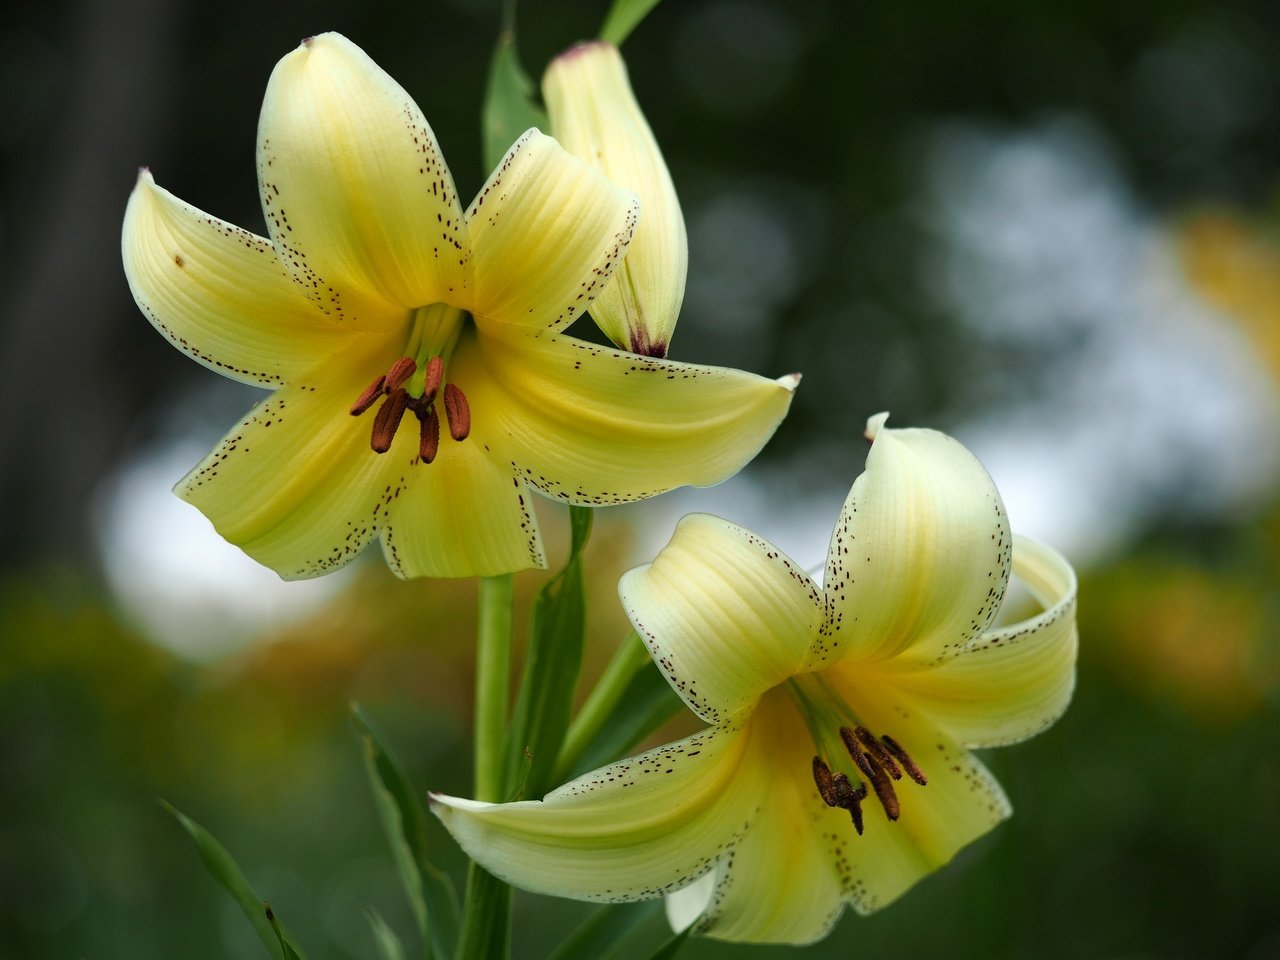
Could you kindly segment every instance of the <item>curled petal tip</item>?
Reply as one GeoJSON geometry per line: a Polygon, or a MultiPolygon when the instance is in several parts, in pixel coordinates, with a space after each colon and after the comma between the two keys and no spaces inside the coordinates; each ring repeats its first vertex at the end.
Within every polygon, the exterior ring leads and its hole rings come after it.
{"type": "Polygon", "coordinates": [[[865,438],[870,442],[875,440],[876,436],[887,420],[889,416],[889,411],[884,411],[872,416],[868,419],[864,433],[865,438]]]}
{"type": "Polygon", "coordinates": [[[314,35],[308,36],[301,39],[300,44],[301,47],[308,48],[312,45],[315,39],[314,35]]]}
{"type": "Polygon", "coordinates": [[[798,372],[793,372],[777,379],[776,382],[788,390],[793,392],[799,385],[802,378],[802,374],[798,372]]]}
{"type": "Polygon", "coordinates": [[[148,165],[140,165],[137,170],[137,178],[139,182],[155,182],[148,165]]]}
{"type": "Polygon", "coordinates": [[[578,42],[567,49],[553,59],[552,63],[568,61],[590,50],[600,48],[611,48],[615,46],[607,41],[597,39],[578,42]]]}

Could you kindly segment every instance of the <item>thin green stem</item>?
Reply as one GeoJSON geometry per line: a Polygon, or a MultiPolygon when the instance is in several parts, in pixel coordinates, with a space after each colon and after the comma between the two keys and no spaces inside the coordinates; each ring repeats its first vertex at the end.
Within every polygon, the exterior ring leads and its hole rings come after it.
{"type": "MultiPolygon", "coordinates": [[[[506,739],[512,638],[514,577],[505,575],[480,579],[475,692],[475,795],[477,799],[493,802],[503,801],[506,739]]],[[[459,960],[500,960],[508,955],[511,895],[510,887],[473,863],[469,871],[460,938],[456,955],[459,960]]]]}
{"type": "Polygon", "coordinates": [[[584,751],[612,715],[628,685],[640,670],[650,662],[650,654],[634,629],[618,648],[599,680],[571,724],[555,763],[552,782],[559,783],[567,779],[584,751]]]}
{"type": "Polygon", "coordinates": [[[509,575],[482,578],[480,582],[475,698],[475,798],[497,803],[503,800],[505,739],[509,724],[508,707],[512,638],[513,576],[509,575]]]}

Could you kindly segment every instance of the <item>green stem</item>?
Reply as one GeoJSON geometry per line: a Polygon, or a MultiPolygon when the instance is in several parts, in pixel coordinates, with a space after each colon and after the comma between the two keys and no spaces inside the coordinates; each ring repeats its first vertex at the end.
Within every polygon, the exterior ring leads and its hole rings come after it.
{"type": "MultiPolygon", "coordinates": [[[[514,589],[512,575],[482,578],[480,583],[475,692],[475,799],[496,802],[503,800],[506,733],[509,723],[508,713],[514,589]]],[[[456,955],[459,960],[500,960],[509,954],[511,888],[473,863],[469,869],[461,933],[456,955]]]]}
{"type": "Polygon", "coordinates": [[[650,662],[650,654],[634,629],[618,648],[599,680],[571,724],[556,760],[552,782],[561,783],[569,776],[584,751],[599,732],[614,711],[628,685],[638,672],[650,662]]]}
{"type": "Polygon", "coordinates": [[[502,802],[506,732],[509,726],[508,707],[512,635],[513,579],[511,575],[481,578],[480,584],[475,691],[475,799],[493,802],[502,802]]]}

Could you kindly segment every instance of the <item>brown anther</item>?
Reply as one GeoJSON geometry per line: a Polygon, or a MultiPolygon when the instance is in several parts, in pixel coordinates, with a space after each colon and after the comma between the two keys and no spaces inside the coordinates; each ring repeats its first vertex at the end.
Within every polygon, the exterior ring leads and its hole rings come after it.
{"type": "Polygon", "coordinates": [[[836,780],[837,790],[842,796],[842,801],[840,805],[850,813],[851,819],[858,835],[862,835],[864,830],[863,814],[861,807],[861,801],[869,795],[866,786],[861,784],[854,791],[845,775],[837,775],[836,780]]]}
{"type": "Polygon", "coordinates": [[[436,408],[432,405],[424,417],[419,411],[420,427],[420,438],[419,455],[423,464],[431,464],[439,451],[440,433],[440,425],[439,418],[436,408]]]}
{"type": "Polygon", "coordinates": [[[923,786],[928,784],[927,777],[901,745],[887,734],[880,737],[884,744],[902,767],[910,778],[918,784],[923,786]]]}
{"type": "Polygon", "coordinates": [[[422,402],[429,406],[434,400],[442,382],[444,365],[440,356],[432,356],[428,362],[425,373],[422,402]]]}
{"type": "Polygon", "coordinates": [[[372,406],[375,401],[382,395],[385,382],[385,376],[379,376],[360,394],[350,409],[350,415],[359,416],[372,406]]]}
{"type": "Polygon", "coordinates": [[[846,748],[864,778],[868,780],[872,778],[872,766],[865,757],[851,729],[847,727],[841,727],[839,733],[846,748]]]}
{"type": "Polygon", "coordinates": [[[469,404],[465,395],[454,383],[449,383],[444,386],[443,398],[447,422],[449,426],[450,434],[455,441],[462,441],[469,435],[471,423],[469,404]]]}
{"type": "Polygon", "coordinates": [[[385,376],[385,389],[388,394],[404,385],[417,369],[417,364],[411,357],[401,356],[391,366],[385,376]]]}
{"type": "Polygon", "coordinates": [[[877,764],[883,768],[894,780],[901,780],[902,774],[896,764],[892,755],[886,748],[866,727],[858,726],[854,732],[858,740],[874,758],[877,764]]]}
{"type": "Polygon", "coordinates": [[[883,770],[873,762],[873,758],[868,754],[864,754],[870,771],[870,781],[883,808],[889,821],[896,821],[900,815],[900,806],[891,782],[883,770]]]}
{"type": "Polygon", "coordinates": [[[813,777],[819,793],[824,803],[828,806],[835,807],[839,805],[834,781],[830,770],[826,763],[819,757],[815,755],[812,763],[813,777]]]}
{"type": "Polygon", "coordinates": [[[386,398],[376,414],[372,430],[370,446],[377,453],[385,453],[390,449],[396,432],[406,409],[408,397],[406,391],[402,388],[393,392],[386,398]]]}

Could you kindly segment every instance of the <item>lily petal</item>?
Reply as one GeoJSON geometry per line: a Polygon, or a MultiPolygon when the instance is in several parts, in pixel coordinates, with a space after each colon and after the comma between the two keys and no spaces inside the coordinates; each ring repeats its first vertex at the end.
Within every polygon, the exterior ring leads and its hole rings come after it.
{"type": "Polygon", "coordinates": [[[370,449],[370,419],[349,416],[350,401],[367,385],[368,370],[386,369],[396,353],[393,343],[385,338],[362,337],[347,353],[325,362],[257,405],[175,489],[177,494],[203,511],[223,537],[288,580],[318,576],[348,563],[375,534],[384,505],[394,499],[409,462],[392,454],[379,456],[370,449]]]}
{"type": "Polygon", "coordinates": [[[616,46],[598,40],[575,46],[554,60],[544,76],[542,86],[554,135],[568,151],[602,170],[616,184],[636,192],[642,203],[643,218],[625,259],[590,310],[597,324],[621,349],[650,356],[665,357],[684,296],[688,261],[686,229],[675,189],[660,149],[631,90],[625,64],[616,46]]]}
{"type": "MultiPolygon", "coordinates": [[[[849,837],[843,868],[848,896],[857,912],[867,914],[889,905],[921,879],[948,863],[959,851],[1011,816],[1012,808],[1000,785],[984,766],[952,738],[936,728],[931,718],[897,700],[895,690],[881,686],[879,676],[866,673],[860,664],[845,662],[827,671],[823,679],[843,694],[864,724],[877,733],[888,733],[910,754],[929,782],[921,787],[905,778],[894,785],[901,810],[899,820],[890,822],[873,796],[863,803],[865,834],[849,837]]],[[[829,831],[852,831],[845,812],[829,808],[825,816],[829,831]]]]}
{"type": "Polygon", "coordinates": [[[232,379],[263,386],[276,386],[343,348],[351,333],[331,323],[302,294],[282,266],[270,242],[198,210],[157,185],[150,172],[143,169],[129,201],[122,230],[122,257],[129,284],[137,303],[149,320],[173,345],[202,364],[232,379]]]}
{"type": "Polygon", "coordinates": [[[651,563],[629,571],[620,581],[619,592],[628,616],[648,646],[654,660],[686,704],[705,721],[717,723],[756,701],[762,694],[800,670],[823,611],[821,594],[806,573],[774,546],[742,528],[713,516],[695,513],[680,520],[670,541],[651,563]]]}
{"type": "MultiPolygon", "coordinates": [[[[506,461],[486,451],[482,438],[474,434],[463,442],[452,442],[446,431],[438,457],[432,464],[414,464],[412,480],[387,507],[381,541],[388,564],[402,578],[487,576],[546,566],[536,518],[530,500],[533,494],[514,476],[506,461]]],[[[417,444],[417,431],[403,428],[392,453],[417,444]]]]}
{"type": "Polygon", "coordinates": [[[565,328],[582,314],[603,287],[629,245],[639,217],[639,200],[566,152],[556,141],[531,128],[515,142],[474,200],[467,214],[475,261],[475,293],[469,304],[479,323],[497,322],[525,327],[533,331],[565,328]]]}
{"type": "Polygon", "coordinates": [[[556,335],[533,336],[516,330],[505,334],[492,325],[480,329],[478,359],[485,369],[466,373],[474,425],[483,435],[500,438],[522,478],[549,496],[579,505],[596,506],[644,499],[685,484],[705,486],[720,482],[737,471],[761,449],[787,411],[799,376],[793,375],[773,381],[735,370],[654,360],[556,335]]]}
{"type": "MultiPolygon", "coordinates": [[[[883,426],[887,413],[871,419],[867,434],[874,437],[864,472],[854,482],[832,535],[824,580],[827,614],[823,642],[840,649],[834,656],[870,661],[908,655],[914,663],[934,662],[956,653],[991,624],[1000,606],[1008,580],[1012,540],[1001,498],[985,469],[969,451],[944,433],[925,429],[892,430],[883,426]]],[[[833,655],[825,650],[816,650],[819,660],[833,655]]]]}
{"type": "Polygon", "coordinates": [[[766,695],[752,719],[752,754],[770,773],[756,814],[730,856],[723,857],[717,865],[713,890],[707,890],[696,933],[717,939],[745,942],[799,944],[814,942],[827,934],[840,916],[846,897],[841,868],[849,859],[859,856],[859,839],[843,811],[833,811],[822,803],[809,776],[808,731],[787,694],[766,695]],[[794,768],[798,776],[787,775],[794,768]]]}
{"type": "Polygon", "coordinates": [[[270,234],[297,283],[338,322],[361,327],[377,327],[376,318],[367,314],[382,302],[409,309],[439,301],[457,303],[470,282],[470,245],[454,184],[432,131],[413,99],[357,46],[339,34],[329,33],[308,39],[280,61],[271,75],[260,118],[258,156],[260,193],[270,234]]]}
{"type": "Polygon", "coordinates": [[[498,878],[530,891],[592,901],[624,901],[654,898],[683,886],[706,872],[736,839],[756,808],[760,787],[757,765],[742,765],[749,742],[749,718],[744,718],[594,771],[550,793],[544,800],[493,804],[432,794],[431,808],[469,856],[498,878]]]}
{"type": "Polygon", "coordinates": [[[968,643],[956,656],[932,668],[885,674],[885,684],[891,684],[957,741],[971,747],[993,747],[1018,742],[1043,731],[1063,714],[1073,694],[1077,648],[1075,575],[1068,562],[1055,551],[1024,537],[1014,538],[1013,569],[1045,609],[1038,615],[1020,623],[988,631],[968,643]]]}

